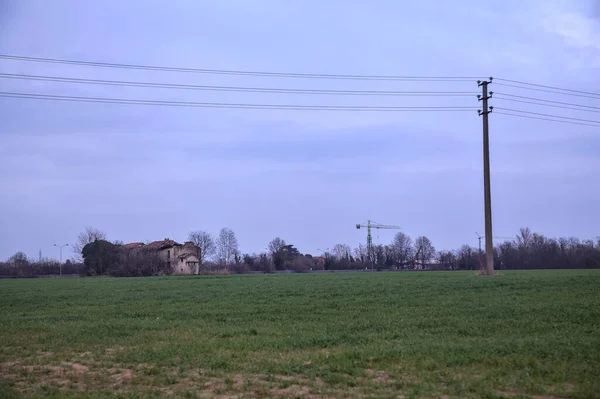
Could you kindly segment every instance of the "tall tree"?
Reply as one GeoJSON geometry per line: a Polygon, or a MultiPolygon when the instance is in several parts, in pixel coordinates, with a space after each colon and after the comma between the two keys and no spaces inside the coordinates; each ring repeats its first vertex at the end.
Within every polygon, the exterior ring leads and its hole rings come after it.
{"type": "Polygon", "coordinates": [[[349,260],[351,253],[351,249],[349,245],[345,244],[337,244],[333,246],[332,252],[337,261],[346,260],[350,261],[349,260]]]}
{"type": "Polygon", "coordinates": [[[442,268],[444,269],[448,269],[452,270],[456,268],[457,258],[456,254],[452,251],[439,251],[437,255],[439,261],[442,268]]]}
{"type": "Polygon", "coordinates": [[[85,228],[85,230],[78,235],[77,239],[72,248],[78,259],[81,260],[83,255],[82,253],[83,249],[86,245],[91,243],[97,240],[106,240],[106,234],[100,230],[89,226],[85,228]]]}
{"type": "Polygon", "coordinates": [[[268,245],[268,248],[271,259],[276,270],[281,270],[284,268],[284,264],[286,260],[285,248],[287,244],[281,237],[276,237],[270,241],[268,245]]]}
{"type": "Polygon", "coordinates": [[[286,246],[286,241],[279,237],[275,237],[269,242],[268,247],[270,254],[274,254],[280,251],[286,246]]]}
{"type": "Polygon", "coordinates": [[[116,272],[115,274],[119,274],[118,272],[121,267],[119,260],[119,246],[105,240],[95,240],[83,246],[82,255],[84,260],[85,270],[87,275],[104,275],[116,272]]]}
{"type": "Polygon", "coordinates": [[[367,249],[365,245],[360,243],[358,247],[354,249],[354,255],[357,261],[357,262],[364,263],[366,262],[368,257],[367,254],[367,249]]]}
{"type": "Polygon", "coordinates": [[[386,250],[386,246],[379,244],[381,245],[374,245],[373,248],[372,266],[376,266],[379,268],[383,267],[386,264],[387,260],[386,256],[387,252],[386,250]]]}
{"type": "Polygon", "coordinates": [[[529,228],[521,228],[519,234],[518,236],[517,234],[517,242],[520,248],[521,247],[527,249],[531,247],[534,239],[533,234],[529,228]]]}
{"type": "Polygon", "coordinates": [[[435,256],[436,252],[435,248],[429,238],[425,236],[421,236],[416,238],[414,246],[415,252],[415,259],[425,268],[426,263],[430,260],[435,256]]]}
{"type": "Polygon", "coordinates": [[[216,243],[217,253],[220,262],[222,262],[226,265],[231,264],[235,257],[239,252],[239,245],[235,233],[229,228],[223,228],[220,232],[216,243]]]}
{"type": "Polygon", "coordinates": [[[8,259],[8,263],[12,264],[14,267],[19,268],[25,266],[29,264],[29,260],[24,252],[19,251],[12,256],[8,259]]]}
{"type": "Polygon", "coordinates": [[[412,258],[413,250],[413,245],[411,237],[406,234],[402,232],[398,232],[394,237],[393,241],[391,245],[393,252],[394,260],[397,264],[399,268],[403,268],[407,266],[412,258]]]}
{"type": "Polygon", "coordinates": [[[216,245],[214,240],[211,234],[207,232],[203,231],[194,231],[189,233],[188,240],[194,243],[198,248],[198,253],[199,265],[196,271],[196,275],[199,273],[199,267],[203,265],[204,261],[214,254],[216,250],[216,245]]]}

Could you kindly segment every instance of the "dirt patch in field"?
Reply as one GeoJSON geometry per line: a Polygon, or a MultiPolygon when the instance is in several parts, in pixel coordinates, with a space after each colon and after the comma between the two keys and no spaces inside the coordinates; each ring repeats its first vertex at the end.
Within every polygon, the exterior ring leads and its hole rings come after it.
{"type": "Polygon", "coordinates": [[[273,388],[269,390],[272,396],[278,398],[297,398],[314,397],[310,392],[310,388],[306,386],[296,385],[292,385],[286,388],[273,388]]]}
{"type": "MultiPolygon", "coordinates": [[[[502,396],[506,398],[511,398],[523,396],[523,394],[515,391],[496,391],[495,393],[500,396],[502,396]]],[[[525,396],[529,396],[534,399],[565,399],[567,398],[550,395],[527,395],[525,396]]]]}
{"type": "Polygon", "coordinates": [[[63,391],[71,389],[85,390],[87,388],[99,386],[119,386],[127,382],[131,381],[133,374],[130,369],[115,369],[104,370],[100,369],[90,370],[90,367],[76,362],[62,362],[58,364],[24,364],[24,362],[17,360],[18,361],[5,362],[0,364],[0,373],[5,380],[9,380],[15,383],[14,387],[19,392],[29,394],[34,393],[42,387],[53,387],[63,391]]]}
{"type": "MultiPolygon", "coordinates": [[[[28,397],[38,395],[46,388],[54,388],[62,392],[78,392],[109,388],[115,392],[126,393],[131,392],[156,391],[165,397],[177,397],[192,393],[203,398],[235,398],[242,394],[246,397],[253,398],[271,397],[278,398],[306,398],[365,397],[358,388],[347,387],[342,390],[338,387],[332,387],[319,378],[313,379],[301,374],[291,375],[235,374],[214,377],[206,368],[186,369],[158,367],[153,364],[140,364],[134,365],[87,362],[63,362],[55,364],[31,364],[39,358],[33,357],[26,359],[0,363],[0,373],[4,380],[13,382],[13,390],[28,397]]],[[[374,382],[387,393],[393,380],[386,372],[374,370],[367,370],[364,380],[374,382]]],[[[78,360],[85,360],[76,354],[78,360]]]]}
{"type": "Polygon", "coordinates": [[[372,381],[376,383],[389,384],[395,381],[389,376],[389,374],[383,371],[380,371],[369,369],[366,370],[366,375],[371,378],[372,381]]]}
{"type": "Polygon", "coordinates": [[[246,383],[246,379],[241,375],[235,375],[233,379],[234,380],[233,387],[233,388],[237,390],[241,390],[244,386],[246,383]]]}
{"type": "MultiPolygon", "coordinates": [[[[187,371],[187,378],[180,378],[168,387],[156,387],[166,396],[176,395],[185,392],[194,392],[198,397],[207,398],[237,398],[242,393],[244,397],[253,398],[271,397],[278,398],[327,398],[327,396],[313,394],[310,380],[303,375],[287,376],[271,376],[255,374],[240,374],[224,377],[205,377],[204,370],[195,372],[187,371]]],[[[318,379],[313,384],[318,389],[325,383],[318,379]]]]}
{"type": "Polygon", "coordinates": [[[72,388],[80,389],[81,385],[79,381],[79,376],[87,372],[86,367],[75,363],[71,364],[55,365],[50,365],[46,364],[40,365],[25,365],[18,361],[0,363],[0,373],[4,380],[13,381],[15,390],[21,393],[31,393],[42,387],[54,387],[62,391],[72,388]]]}
{"type": "Polygon", "coordinates": [[[118,352],[120,352],[126,349],[124,346],[119,346],[115,347],[105,348],[105,354],[110,355],[114,355],[118,352]]]}
{"type": "Polygon", "coordinates": [[[78,363],[73,363],[71,366],[75,373],[81,374],[86,373],[89,371],[89,367],[86,366],[78,363]]]}
{"type": "Polygon", "coordinates": [[[107,371],[109,371],[111,380],[113,381],[114,385],[119,385],[131,381],[133,377],[133,372],[129,369],[122,369],[112,368],[107,371]]]}

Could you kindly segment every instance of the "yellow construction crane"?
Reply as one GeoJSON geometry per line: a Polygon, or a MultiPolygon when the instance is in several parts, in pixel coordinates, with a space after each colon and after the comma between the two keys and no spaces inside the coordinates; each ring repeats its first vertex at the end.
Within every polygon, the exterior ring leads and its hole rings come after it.
{"type": "Polygon", "coordinates": [[[356,228],[359,229],[363,228],[367,228],[367,257],[370,262],[373,256],[373,249],[371,229],[402,229],[398,226],[392,225],[387,225],[379,224],[370,220],[368,220],[366,224],[364,223],[356,224],[356,228]]]}

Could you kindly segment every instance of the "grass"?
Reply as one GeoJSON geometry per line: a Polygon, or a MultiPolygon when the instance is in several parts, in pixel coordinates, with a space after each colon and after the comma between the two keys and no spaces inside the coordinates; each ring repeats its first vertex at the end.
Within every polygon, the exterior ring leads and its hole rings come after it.
{"type": "Polygon", "coordinates": [[[600,390],[600,270],[503,272],[493,277],[475,277],[472,272],[376,273],[145,278],[41,279],[0,281],[0,397],[102,398],[203,397],[291,397],[522,398],[599,398],[600,390]]]}

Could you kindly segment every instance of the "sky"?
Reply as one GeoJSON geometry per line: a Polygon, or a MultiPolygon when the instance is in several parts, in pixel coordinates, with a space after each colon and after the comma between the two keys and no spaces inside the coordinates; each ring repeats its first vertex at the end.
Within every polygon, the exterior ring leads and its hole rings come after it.
{"type": "MultiPolygon", "coordinates": [[[[428,235],[437,249],[452,249],[464,244],[477,245],[476,232],[483,233],[482,121],[475,109],[467,112],[373,112],[218,109],[49,101],[0,97],[0,260],[22,250],[30,257],[59,255],[53,244],[74,244],[77,234],[89,225],[104,231],[112,241],[151,241],[166,238],[185,241],[189,232],[202,229],[216,235],[223,226],[235,230],[242,252],[262,252],[277,235],[303,252],[315,254],[340,242],[354,246],[366,242],[366,232],[354,226],[368,220],[399,226],[410,236],[428,235]]],[[[223,92],[95,85],[0,78],[0,91],[74,96],[228,103],[387,106],[478,106],[476,76],[500,78],[600,93],[600,8],[590,0],[425,1],[295,0],[193,0],[153,1],[5,0],[0,2],[0,54],[116,63],[214,69],[329,74],[476,77],[466,81],[361,81],[240,76],[106,68],[0,59],[0,73],[181,84],[312,89],[472,92],[472,97],[396,97],[223,92]]],[[[490,142],[494,236],[511,237],[523,226],[550,236],[600,237],[600,127],[490,114],[490,142]]],[[[489,101],[494,107],[600,121],[598,113],[513,102],[494,98],[489,101]]],[[[497,92],[600,107],[600,98],[572,96],[504,86],[496,79],[489,89],[497,92]]],[[[388,244],[397,230],[375,231],[374,243],[388,244]]]]}

